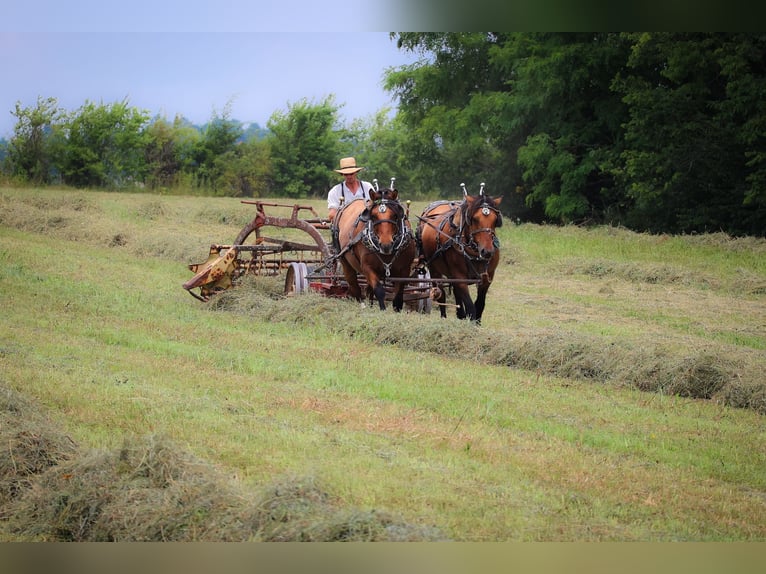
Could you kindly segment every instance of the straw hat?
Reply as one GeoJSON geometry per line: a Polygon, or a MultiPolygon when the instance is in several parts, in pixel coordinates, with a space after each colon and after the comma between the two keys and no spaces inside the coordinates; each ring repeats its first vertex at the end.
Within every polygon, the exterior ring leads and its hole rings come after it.
{"type": "Polygon", "coordinates": [[[355,158],[351,157],[348,157],[340,159],[340,168],[333,171],[344,175],[353,174],[358,172],[365,168],[361,167],[357,167],[355,158]]]}

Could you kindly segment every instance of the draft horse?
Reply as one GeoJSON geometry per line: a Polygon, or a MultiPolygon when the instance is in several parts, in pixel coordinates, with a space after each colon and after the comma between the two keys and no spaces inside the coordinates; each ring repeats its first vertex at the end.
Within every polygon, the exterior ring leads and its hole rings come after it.
{"type": "MultiPolygon", "coordinates": [[[[337,256],[341,263],[344,275],[349,287],[349,296],[362,302],[362,295],[357,274],[363,275],[367,284],[367,296],[372,304],[373,295],[382,311],[386,309],[385,298],[386,294],[385,283],[386,278],[408,278],[417,257],[417,247],[405,207],[398,201],[398,191],[394,188],[392,179],[391,187],[380,190],[376,187],[370,193],[370,201],[358,199],[343,205],[334,218],[332,231],[336,238],[339,251],[337,256]]],[[[394,289],[393,306],[397,312],[403,309],[405,282],[397,282],[394,289]]]]}
{"type": "MultiPolygon", "coordinates": [[[[502,215],[498,208],[503,196],[494,198],[484,193],[484,182],[477,197],[469,195],[463,183],[463,201],[436,201],[428,205],[419,218],[416,235],[419,252],[419,264],[428,268],[432,278],[444,278],[453,280],[452,287],[456,301],[458,318],[471,320],[480,323],[485,306],[487,294],[500,259],[500,244],[494,230],[502,226],[502,215]],[[471,298],[469,286],[477,281],[477,294],[475,302],[471,298]]],[[[446,290],[442,289],[437,299],[442,317],[446,317],[446,290]]]]}

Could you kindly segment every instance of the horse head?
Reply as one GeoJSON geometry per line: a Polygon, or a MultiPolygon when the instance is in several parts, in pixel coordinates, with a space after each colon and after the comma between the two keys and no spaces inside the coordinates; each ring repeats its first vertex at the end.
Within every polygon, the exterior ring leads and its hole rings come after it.
{"type": "Polygon", "coordinates": [[[486,260],[491,259],[499,248],[499,242],[495,234],[495,229],[502,226],[502,215],[499,208],[503,196],[493,198],[483,193],[483,188],[479,196],[465,195],[463,216],[464,226],[464,237],[466,246],[475,251],[479,259],[486,260]]]}
{"type": "Polygon", "coordinates": [[[365,243],[370,250],[386,255],[394,254],[409,238],[410,231],[405,211],[398,199],[398,192],[395,188],[371,189],[369,202],[362,217],[367,223],[367,232],[365,238],[365,243]]]}

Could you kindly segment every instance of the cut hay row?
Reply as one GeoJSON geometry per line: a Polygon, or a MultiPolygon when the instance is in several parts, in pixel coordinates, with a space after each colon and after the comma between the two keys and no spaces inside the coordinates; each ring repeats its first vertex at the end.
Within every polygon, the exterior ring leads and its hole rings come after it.
{"type": "Polygon", "coordinates": [[[297,297],[282,297],[278,280],[260,278],[247,281],[238,288],[223,293],[210,303],[210,309],[260,317],[266,320],[321,326],[335,333],[375,345],[392,345],[415,352],[442,354],[463,358],[483,364],[508,366],[566,378],[575,378],[682,397],[714,400],[721,404],[738,408],[749,408],[766,415],[766,381],[759,365],[762,352],[742,353],[739,358],[706,348],[691,350],[683,355],[659,345],[636,347],[623,340],[607,340],[603,337],[548,329],[511,334],[473,325],[463,321],[452,321],[447,329],[436,317],[408,314],[405,318],[392,313],[365,313],[363,321],[358,320],[359,308],[355,303],[333,300],[311,293],[297,297]]]}
{"type": "Polygon", "coordinates": [[[45,414],[30,401],[0,384],[0,473],[0,540],[7,536],[30,541],[84,542],[183,541],[423,541],[444,539],[436,529],[408,524],[385,512],[350,509],[308,477],[288,477],[257,492],[249,492],[230,481],[208,463],[198,460],[166,438],[153,436],[131,438],[115,451],[82,450],[66,435],[46,421],[45,414]]]}

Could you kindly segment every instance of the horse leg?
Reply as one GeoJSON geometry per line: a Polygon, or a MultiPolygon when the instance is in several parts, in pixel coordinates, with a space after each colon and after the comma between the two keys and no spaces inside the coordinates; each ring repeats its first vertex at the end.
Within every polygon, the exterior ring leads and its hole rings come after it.
{"type": "Polygon", "coordinates": [[[471,298],[469,288],[467,284],[457,283],[453,286],[458,310],[458,318],[466,318],[470,320],[475,320],[475,307],[471,298]]]}
{"type": "Polygon", "coordinates": [[[460,300],[456,292],[455,294],[456,310],[456,317],[461,320],[466,319],[466,311],[461,299],[460,300]]]}
{"type": "Polygon", "coordinates": [[[385,297],[385,288],[382,281],[381,281],[376,278],[375,281],[375,285],[373,289],[373,292],[379,303],[380,310],[386,310],[385,297]]]}
{"type": "Polygon", "coordinates": [[[362,301],[361,289],[358,282],[356,270],[344,260],[341,260],[345,279],[348,284],[348,295],[358,301],[362,301]]]}
{"type": "Polygon", "coordinates": [[[365,272],[365,276],[369,292],[377,299],[381,311],[386,309],[385,298],[386,293],[385,290],[385,286],[374,269],[367,269],[365,272]]]}
{"type": "Polygon", "coordinates": [[[440,293],[437,299],[439,306],[441,318],[446,318],[446,287],[440,288],[440,293]]]}
{"type": "Polygon", "coordinates": [[[477,296],[475,304],[475,320],[477,324],[480,324],[482,315],[484,310],[486,301],[486,296],[490,285],[487,281],[487,283],[482,283],[478,285],[477,296]]]}
{"type": "Polygon", "coordinates": [[[403,307],[404,297],[404,283],[399,283],[393,301],[393,307],[396,312],[401,312],[403,307]]]}

